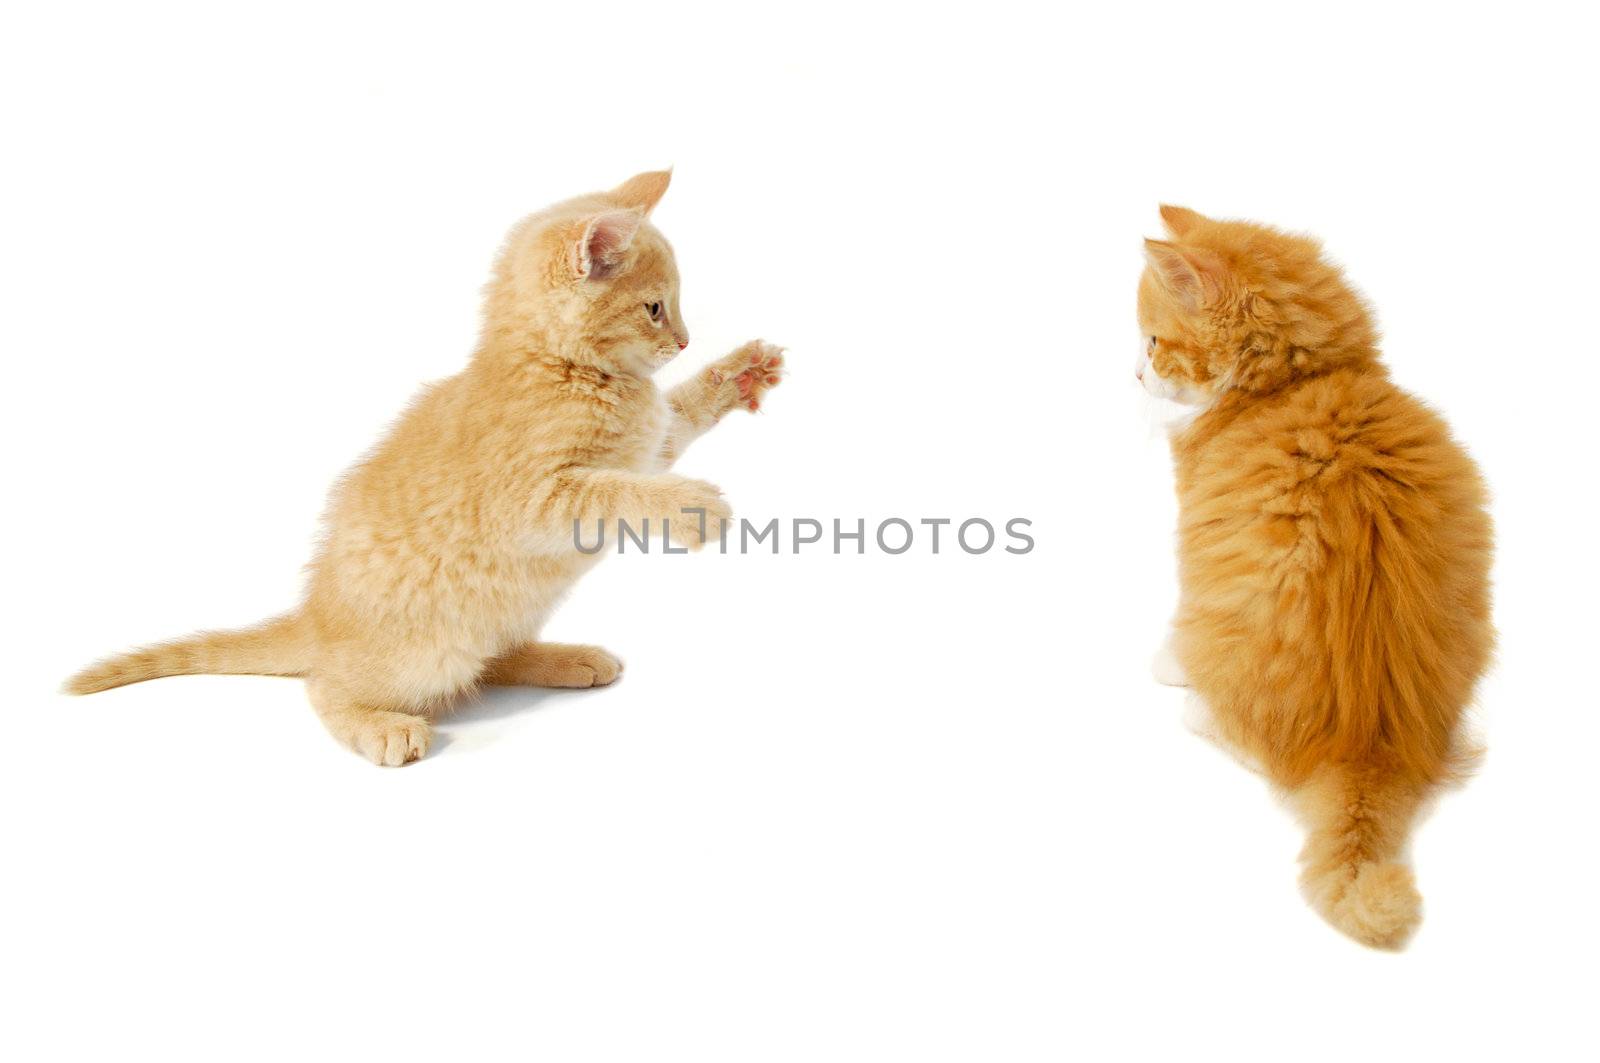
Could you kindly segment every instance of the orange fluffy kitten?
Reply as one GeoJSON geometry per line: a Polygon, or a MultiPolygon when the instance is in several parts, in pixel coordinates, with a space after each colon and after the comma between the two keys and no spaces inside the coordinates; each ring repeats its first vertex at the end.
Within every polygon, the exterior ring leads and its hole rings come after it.
{"type": "Polygon", "coordinates": [[[1420,920],[1421,901],[1403,857],[1410,828],[1424,798],[1466,766],[1460,743],[1461,718],[1491,654],[1490,594],[1491,528],[1480,474],[1437,415],[1393,385],[1379,359],[1378,336],[1367,308],[1312,240],[1246,222],[1212,220],[1187,209],[1162,207],[1170,240],[1148,240],[1137,305],[1146,349],[1137,375],[1150,393],[1191,406],[1193,416],[1171,434],[1179,502],[1180,601],[1167,650],[1158,658],[1158,679],[1191,687],[1210,712],[1204,729],[1287,791],[1309,825],[1301,882],[1312,905],[1336,928],[1369,946],[1398,947],[1420,920]]]}
{"type": "Polygon", "coordinates": [[[611,683],[623,665],[601,648],[538,641],[544,621],[573,582],[598,559],[574,548],[574,523],[664,527],[686,545],[698,546],[730,512],[713,484],[665,472],[688,444],[738,405],[757,410],[766,389],[779,382],[780,350],[759,340],[743,346],[663,396],[650,381],[690,340],[679,312],[679,281],[671,246],[646,218],[668,188],[669,172],[640,174],[612,191],[568,200],[530,217],[512,230],[487,289],[485,319],[478,348],[463,373],[425,389],[383,441],[332,491],[324,543],[311,563],[307,591],[298,611],[249,630],[202,634],[97,663],[67,682],[67,691],[80,694],[172,674],[241,673],[305,676],[312,704],[334,736],[377,764],[399,766],[425,755],[431,737],[428,714],[479,683],[583,688],[611,683]],[[705,510],[704,523],[684,510],[705,510]]]}

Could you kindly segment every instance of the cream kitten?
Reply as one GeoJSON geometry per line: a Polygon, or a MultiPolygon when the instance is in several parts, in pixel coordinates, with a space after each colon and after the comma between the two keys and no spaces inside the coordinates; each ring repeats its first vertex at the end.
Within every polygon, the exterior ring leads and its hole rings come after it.
{"type": "Polygon", "coordinates": [[[689,443],[738,405],[754,411],[780,374],[780,349],[759,341],[746,344],[663,396],[650,378],[690,341],[679,310],[679,281],[671,246],[646,218],[669,186],[669,172],[639,174],[613,191],[568,200],[523,220],[508,237],[488,288],[481,342],[464,372],[426,389],[382,442],[335,486],[302,606],[292,614],[243,631],[205,633],[100,662],[68,680],[66,690],[77,695],[172,674],[239,673],[305,676],[312,704],[333,735],[377,764],[399,766],[425,755],[431,736],[428,714],[479,683],[564,687],[604,686],[619,676],[622,662],[598,647],[540,642],[540,629],[562,595],[597,558],[574,548],[574,521],[670,525],[674,536],[696,548],[730,513],[716,486],[665,471],[689,443]],[[705,523],[684,511],[703,510],[705,523]]]}

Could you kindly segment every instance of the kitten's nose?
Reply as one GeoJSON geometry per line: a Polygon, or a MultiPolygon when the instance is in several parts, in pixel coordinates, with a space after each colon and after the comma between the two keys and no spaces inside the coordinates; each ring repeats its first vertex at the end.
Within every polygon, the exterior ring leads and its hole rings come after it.
{"type": "Polygon", "coordinates": [[[678,341],[677,346],[680,351],[685,349],[688,345],[688,341],[684,340],[682,341],[678,341]]]}

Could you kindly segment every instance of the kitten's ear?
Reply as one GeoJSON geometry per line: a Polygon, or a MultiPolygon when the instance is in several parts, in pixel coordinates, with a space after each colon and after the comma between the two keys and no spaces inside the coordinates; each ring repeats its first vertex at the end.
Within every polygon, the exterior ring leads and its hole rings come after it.
{"type": "Polygon", "coordinates": [[[642,173],[628,180],[609,193],[609,197],[623,206],[635,209],[648,216],[662,198],[670,183],[672,172],[668,170],[642,173]]]}
{"type": "Polygon", "coordinates": [[[571,248],[571,259],[573,268],[578,277],[588,279],[603,279],[615,273],[620,266],[624,255],[643,221],[643,215],[635,210],[614,210],[595,215],[586,221],[578,238],[571,248]]]}
{"type": "Polygon", "coordinates": [[[1146,239],[1144,245],[1147,260],[1165,287],[1187,305],[1197,308],[1213,303],[1220,297],[1223,287],[1224,267],[1221,261],[1206,251],[1181,248],[1169,242],[1146,239]]]}
{"type": "Polygon", "coordinates": [[[1184,207],[1162,204],[1159,209],[1161,216],[1168,230],[1173,236],[1181,238],[1206,219],[1203,215],[1184,207]]]}

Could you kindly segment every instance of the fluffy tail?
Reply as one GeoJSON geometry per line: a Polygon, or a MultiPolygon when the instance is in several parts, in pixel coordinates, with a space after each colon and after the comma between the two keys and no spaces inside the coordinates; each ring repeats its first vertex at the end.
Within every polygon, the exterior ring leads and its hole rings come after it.
{"type": "Polygon", "coordinates": [[[1320,769],[1294,794],[1311,829],[1302,853],[1301,885],[1309,902],[1333,927],[1368,946],[1392,949],[1402,947],[1421,919],[1421,900],[1410,868],[1397,861],[1420,800],[1421,788],[1398,773],[1372,765],[1330,764],[1320,769]]]}
{"type": "Polygon", "coordinates": [[[296,613],[237,631],[204,632],[182,639],[148,647],[97,662],[68,679],[63,686],[64,692],[80,695],[165,676],[184,674],[236,674],[301,675],[310,668],[311,643],[300,617],[296,613]]]}

